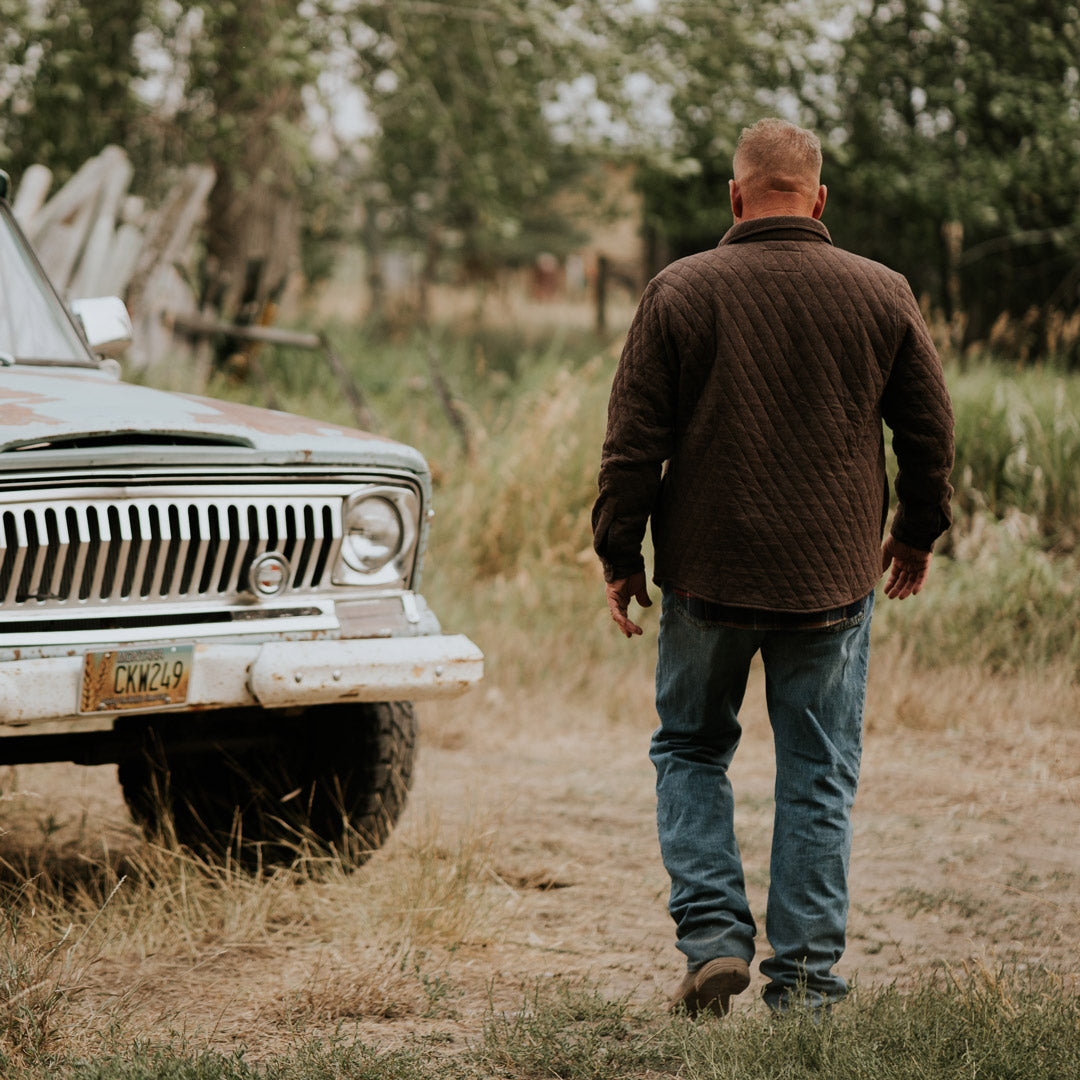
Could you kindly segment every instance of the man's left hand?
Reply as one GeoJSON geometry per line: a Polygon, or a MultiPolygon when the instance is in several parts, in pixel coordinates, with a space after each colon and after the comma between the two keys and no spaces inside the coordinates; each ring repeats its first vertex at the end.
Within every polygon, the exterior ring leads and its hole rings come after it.
{"type": "Polygon", "coordinates": [[[931,553],[914,548],[898,540],[890,534],[887,538],[882,549],[882,572],[891,571],[884,589],[885,595],[892,599],[904,599],[920,592],[928,577],[931,558],[931,553]]]}
{"type": "Polygon", "coordinates": [[[625,579],[620,579],[606,584],[607,603],[612,618],[627,638],[644,633],[642,629],[628,617],[628,607],[630,599],[634,598],[643,607],[650,607],[652,602],[648,595],[646,578],[644,572],[638,572],[625,579]]]}

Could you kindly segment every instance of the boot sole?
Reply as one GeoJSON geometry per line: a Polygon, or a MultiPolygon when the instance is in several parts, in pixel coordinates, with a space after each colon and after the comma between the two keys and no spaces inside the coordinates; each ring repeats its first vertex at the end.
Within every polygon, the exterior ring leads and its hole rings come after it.
{"type": "Polygon", "coordinates": [[[692,986],[687,988],[672,1005],[673,1011],[683,1007],[692,1018],[705,1010],[719,1016],[725,1016],[730,1010],[730,998],[740,993],[748,987],[750,980],[748,964],[740,958],[725,957],[710,961],[695,973],[692,986]]]}

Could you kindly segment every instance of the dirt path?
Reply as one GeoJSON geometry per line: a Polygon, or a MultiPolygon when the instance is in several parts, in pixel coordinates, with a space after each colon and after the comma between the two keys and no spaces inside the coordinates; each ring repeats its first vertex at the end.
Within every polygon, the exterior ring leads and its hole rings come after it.
{"type": "MultiPolygon", "coordinates": [[[[423,848],[452,865],[455,845],[472,845],[471,884],[460,935],[437,930],[406,940],[380,930],[378,916],[361,928],[344,908],[339,926],[321,916],[310,929],[280,926],[307,902],[299,885],[286,915],[268,913],[265,925],[232,942],[225,936],[162,948],[142,957],[127,938],[101,950],[79,1023],[107,1014],[107,1003],[127,991],[125,1025],[160,1035],[172,1031],[222,1046],[241,1040],[268,1052],[281,1041],[344,1024],[364,1038],[391,1043],[417,1034],[449,1046],[476,1035],[488,1010],[517,1008],[539,982],[585,979],[602,992],[660,1005],[680,975],[655,833],[652,770],[646,756],[653,719],[646,674],[630,713],[614,723],[587,709],[482,691],[469,700],[424,708],[421,764],[408,813],[388,845],[332,900],[388,880],[423,848]]],[[[884,670],[873,675],[861,788],[856,806],[849,947],[840,971],[865,983],[910,982],[946,966],[1040,964],[1077,975],[1075,943],[1080,937],[1080,732],[1076,727],[1080,690],[1067,682],[1018,684],[884,670]]],[[[128,821],[110,768],[24,767],[5,782],[0,855],[11,862],[53,830],[51,842],[74,866],[106,839],[111,851],[137,850],[141,842],[128,821]]],[[[763,928],[771,815],[772,755],[759,670],[742,713],[745,735],[733,768],[738,827],[754,914],[763,928]]],[[[755,1008],[753,994],[744,994],[737,1007],[755,1008]]]]}

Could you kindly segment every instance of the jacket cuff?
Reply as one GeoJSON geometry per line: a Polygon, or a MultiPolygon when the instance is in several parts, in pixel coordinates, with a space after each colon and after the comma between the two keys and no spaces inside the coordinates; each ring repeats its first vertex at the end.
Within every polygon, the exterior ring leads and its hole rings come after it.
{"type": "Polygon", "coordinates": [[[628,578],[636,573],[644,572],[645,568],[644,558],[640,557],[635,563],[614,564],[602,559],[602,563],[605,583],[610,583],[628,578]]]}
{"type": "Polygon", "coordinates": [[[922,523],[922,528],[912,524],[903,513],[899,508],[890,527],[891,536],[910,547],[923,552],[932,552],[935,542],[947,529],[951,523],[947,521],[943,521],[941,515],[937,515],[937,519],[932,525],[928,523],[922,523]]]}

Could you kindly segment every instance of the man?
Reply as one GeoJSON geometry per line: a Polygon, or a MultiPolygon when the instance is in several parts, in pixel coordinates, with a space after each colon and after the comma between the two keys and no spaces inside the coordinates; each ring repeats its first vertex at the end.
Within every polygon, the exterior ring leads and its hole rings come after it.
{"type": "Polygon", "coordinates": [[[858,776],[874,585],[886,569],[885,596],[900,600],[918,593],[926,580],[934,541],[950,524],[953,417],[938,358],[907,281],[883,266],[835,248],[820,218],[828,191],[820,184],[821,146],[812,132],[769,118],[743,131],[736,149],[730,199],[735,223],[715,249],[672,263],[648,285],[634,318],[613,383],[593,524],[612,617],[627,638],[642,632],[627,614],[630,600],[650,606],[640,545],[650,516],[655,554],[654,580],[663,590],[655,696],[660,722],[649,751],[657,773],[659,843],[671,881],[670,907],[688,970],[671,1006],[721,1014],[748,984],[756,929],[746,898],[727,771],[741,736],[738,715],[753,654],[761,651],[776,752],[775,812],[766,925],[773,956],[761,963],[768,1006],[826,1008],[846,993],[846,981],[832,970],[845,948],[852,807],[858,776]],[[881,545],[889,501],[881,420],[892,430],[898,502],[888,538],[881,545]]]}

